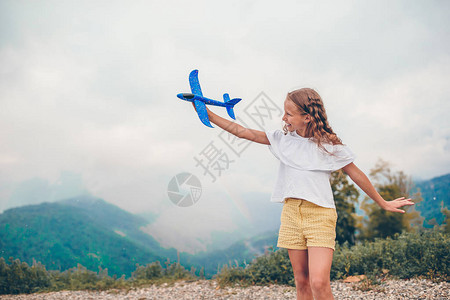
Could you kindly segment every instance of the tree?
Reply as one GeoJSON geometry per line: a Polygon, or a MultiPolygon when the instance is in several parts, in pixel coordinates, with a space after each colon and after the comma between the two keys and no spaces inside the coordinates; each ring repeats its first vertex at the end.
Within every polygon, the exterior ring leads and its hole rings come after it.
{"type": "Polygon", "coordinates": [[[355,244],[356,219],[355,208],[355,203],[358,203],[359,192],[358,191],[353,184],[349,183],[345,174],[341,171],[337,171],[332,173],[330,180],[337,211],[338,213],[338,217],[336,229],[336,239],[339,244],[342,244],[347,241],[351,245],[355,244]]]}
{"type": "Polygon", "coordinates": [[[441,212],[444,214],[445,218],[443,223],[442,226],[445,233],[450,234],[450,210],[446,208],[443,207],[443,203],[442,206],[441,212]]]}
{"type": "Polygon", "coordinates": [[[9,268],[5,261],[3,257],[0,257],[0,295],[2,294],[6,294],[9,292],[9,288],[7,280],[8,278],[9,268]]]}
{"type": "MultiPolygon", "coordinates": [[[[367,217],[363,219],[363,222],[360,227],[361,232],[359,238],[362,239],[373,240],[378,237],[382,238],[391,237],[403,231],[410,231],[422,227],[423,219],[414,207],[407,207],[403,208],[406,212],[405,214],[389,212],[382,209],[367,196],[363,200],[361,207],[365,212],[367,217]]],[[[416,203],[422,200],[420,193],[414,195],[410,195],[413,185],[411,178],[401,171],[393,172],[390,168],[389,163],[379,160],[374,169],[371,170],[370,175],[379,194],[387,201],[402,197],[411,198],[416,203]]]]}
{"type": "Polygon", "coordinates": [[[22,262],[18,259],[9,258],[9,264],[6,263],[2,256],[0,259],[0,294],[8,294],[31,293],[36,291],[40,288],[45,288],[51,285],[49,276],[44,266],[41,264],[34,261],[31,268],[26,262],[22,262]]]}

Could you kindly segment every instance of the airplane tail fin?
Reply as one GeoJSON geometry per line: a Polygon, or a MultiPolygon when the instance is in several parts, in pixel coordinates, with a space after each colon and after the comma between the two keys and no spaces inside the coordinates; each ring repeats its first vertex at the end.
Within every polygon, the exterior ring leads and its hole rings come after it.
{"type": "Polygon", "coordinates": [[[234,105],[238,103],[238,102],[242,100],[239,98],[230,99],[230,98],[229,94],[225,93],[223,96],[227,111],[229,115],[232,119],[236,119],[234,113],[233,109],[234,105]]]}

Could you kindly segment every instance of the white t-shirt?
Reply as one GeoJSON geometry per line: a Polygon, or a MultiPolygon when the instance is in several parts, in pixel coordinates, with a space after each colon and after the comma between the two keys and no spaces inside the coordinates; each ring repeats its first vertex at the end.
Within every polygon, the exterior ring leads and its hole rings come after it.
{"type": "Polygon", "coordinates": [[[351,150],[345,145],[340,145],[322,144],[329,153],[318,147],[316,143],[310,139],[299,136],[295,131],[290,132],[286,135],[280,130],[266,131],[266,135],[270,143],[269,148],[275,156],[280,162],[279,171],[277,181],[271,197],[271,202],[283,202],[287,198],[297,198],[309,201],[323,207],[331,208],[335,208],[334,200],[330,183],[330,173],[340,169],[354,161],[355,156],[351,150]]]}

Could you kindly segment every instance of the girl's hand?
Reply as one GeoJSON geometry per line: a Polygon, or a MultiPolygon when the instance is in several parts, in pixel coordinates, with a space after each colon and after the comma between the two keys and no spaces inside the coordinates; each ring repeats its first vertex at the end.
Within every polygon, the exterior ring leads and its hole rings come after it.
{"type": "Polygon", "coordinates": [[[406,197],[402,197],[391,201],[386,201],[383,207],[385,210],[393,212],[405,213],[405,211],[398,208],[408,205],[409,206],[414,204],[410,198],[406,199],[404,198],[406,197]]]}

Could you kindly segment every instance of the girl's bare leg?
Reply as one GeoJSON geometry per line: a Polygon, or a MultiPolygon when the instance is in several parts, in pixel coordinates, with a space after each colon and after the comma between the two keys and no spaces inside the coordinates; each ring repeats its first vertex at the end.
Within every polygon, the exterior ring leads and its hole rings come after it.
{"type": "Polygon", "coordinates": [[[308,268],[308,250],[299,250],[289,249],[288,251],[291,263],[293,270],[295,280],[297,295],[297,300],[314,300],[312,292],[310,285],[310,282],[308,268]]]}
{"type": "Polygon", "coordinates": [[[327,299],[334,299],[331,289],[330,274],[334,250],[330,248],[320,247],[308,247],[308,254],[309,276],[311,289],[314,296],[314,299],[318,300],[327,299]]]}

